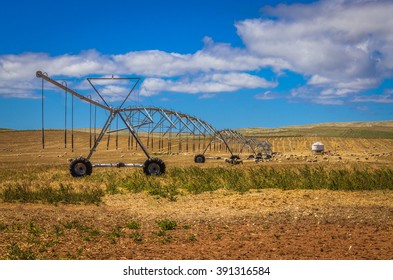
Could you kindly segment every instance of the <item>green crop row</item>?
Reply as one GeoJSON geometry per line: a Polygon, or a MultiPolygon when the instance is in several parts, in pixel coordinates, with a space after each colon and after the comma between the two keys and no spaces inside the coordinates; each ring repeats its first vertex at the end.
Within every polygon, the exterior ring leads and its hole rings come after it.
{"type": "Polygon", "coordinates": [[[240,192],[244,192],[254,189],[279,188],[280,189],[319,189],[342,190],[367,190],[388,189],[393,190],[393,169],[385,168],[371,170],[363,169],[334,169],[321,167],[314,167],[304,166],[297,168],[280,169],[268,167],[249,168],[247,169],[215,168],[201,169],[196,167],[180,168],[172,169],[167,175],[175,184],[179,188],[185,189],[191,193],[198,193],[220,189],[225,189],[240,192]]]}
{"type": "Polygon", "coordinates": [[[393,170],[389,168],[369,169],[348,168],[334,169],[320,166],[312,168],[306,165],[301,167],[277,168],[262,166],[249,168],[223,167],[201,168],[194,166],[183,168],[171,168],[162,176],[146,176],[139,170],[126,171],[112,170],[97,172],[90,176],[82,178],[71,178],[68,173],[56,171],[50,175],[36,174],[28,179],[22,171],[19,178],[18,172],[14,173],[15,180],[8,180],[0,186],[0,199],[5,202],[19,201],[23,202],[66,203],[77,204],[81,203],[90,204],[99,204],[103,196],[131,192],[135,193],[146,192],[154,196],[175,200],[177,195],[186,194],[196,194],[223,189],[243,193],[250,190],[271,188],[286,189],[322,189],[351,191],[368,190],[379,190],[384,189],[393,190],[393,170]]]}

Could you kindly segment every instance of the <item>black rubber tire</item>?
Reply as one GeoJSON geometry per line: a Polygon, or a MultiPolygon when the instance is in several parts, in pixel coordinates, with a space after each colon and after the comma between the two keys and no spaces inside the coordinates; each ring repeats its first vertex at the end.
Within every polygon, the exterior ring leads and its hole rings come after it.
{"type": "Polygon", "coordinates": [[[236,155],[232,155],[230,158],[232,164],[238,164],[242,162],[240,159],[240,156],[236,155]]]}
{"type": "Polygon", "coordinates": [[[165,173],[165,171],[166,167],[164,162],[161,159],[157,158],[148,158],[144,164],[143,168],[143,172],[147,175],[160,175],[165,173]]]}
{"type": "Polygon", "coordinates": [[[91,162],[87,159],[82,157],[80,157],[71,161],[70,166],[70,172],[73,177],[82,177],[87,175],[91,175],[92,171],[92,166],[91,162]]]}
{"type": "Polygon", "coordinates": [[[205,163],[205,156],[203,154],[199,154],[194,157],[194,162],[197,163],[205,163]]]}
{"type": "Polygon", "coordinates": [[[232,160],[239,160],[240,158],[241,157],[237,155],[233,155],[229,158],[232,160]]]}

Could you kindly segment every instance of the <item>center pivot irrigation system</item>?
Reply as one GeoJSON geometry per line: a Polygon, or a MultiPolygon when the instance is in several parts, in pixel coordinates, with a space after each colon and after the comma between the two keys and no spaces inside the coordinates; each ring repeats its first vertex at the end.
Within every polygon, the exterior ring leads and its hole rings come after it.
{"type": "MultiPolygon", "coordinates": [[[[155,107],[124,107],[126,101],[130,98],[131,94],[140,82],[140,78],[86,78],[103,103],[92,99],[91,95],[87,97],[69,88],[66,82],[59,82],[51,78],[45,73],[37,71],[36,76],[42,79],[42,110],[44,106],[44,80],[64,91],[67,99],[67,92],[89,104],[105,110],[108,116],[99,134],[94,136],[94,142],[90,134],[90,152],[86,157],[79,157],[70,161],[70,172],[73,177],[80,177],[91,174],[94,167],[142,167],[145,175],[159,175],[165,173],[166,166],[162,160],[151,156],[148,150],[153,151],[153,154],[169,154],[187,152],[192,152],[197,155],[193,158],[196,163],[204,163],[206,159],[222,159],[233,164],[243,162],[239,155],[246,152],[251,153],[246,159],[260,161],[271,157],[271,144],[267,141],[262,141],[252,138],[247,138],[238,132],[230,129],[218,130],[208,123],[196,117],[171,110],[155,107]],[[116,133],[116,137],[122,131],[128,132],[128,149],[141,149],[147,159],[143,164],[137,163],[92,163],[90,160],[104,136],[108,135],[108,148],[110,134],[116,133]],[[94,82],[107,83],[114,80],[121,81],[127,80],[132,82],[131,89],[119,106],[114,107],[110,106],[94,82]],[[210,156],[205,155],[212,152],[223,153],[229,153],[230,157],[210,156]],[[119,119],[123,122],[125,128],[118,128],[119,119]],[[112,124],[116,119],[116,129],[112,129],[112,124]]],[[[42,124],[42,140],[44,149],[44,118],[42,124]]],[[[65,148],[66,146],[67,131],[65,126],[65,148]]],[[[90,114],[90,133],[92,132],[90,114]]]]}
{"type": "Polygon", "coordinates": [[[194,157],[194,161],[197,163],[204,163],[206,159],[223,159],[219,156],[205,156],[205,153],[218,143],[219,146],[221,142],[224,142],[226,150],[230,153],[230,158],[224,158],[225,161],[234,164],[242,163],[243,160],[253,160],[257,162],[262,161],[265,159],[270,159],[272,154],[272,145],[266,140],[261,141],[254,138],[247,138],[238,132],[230,129],[223,129],[225,130],[215,131],[213,133],[210,141],[203,151],[203,153],[199,154],[194,157]],[[241,159],[240,155],[246,149],[253,154],[244,159],[241,159]]]}

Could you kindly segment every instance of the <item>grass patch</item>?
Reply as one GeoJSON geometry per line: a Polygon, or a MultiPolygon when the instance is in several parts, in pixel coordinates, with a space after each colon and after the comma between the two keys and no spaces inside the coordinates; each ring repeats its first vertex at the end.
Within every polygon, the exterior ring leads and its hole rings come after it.
{"type": "Polygon", "coordinates": [[[6,255],[6,258],[10,260],[35,260],[36,258],[35,254],[29,249],[23,249],[16,243],[14,242],[7,246],[8,251],[6,255]]]}
{"type": "Polygon", "coordinates": [[[143,239],[140,233],[138,232],[134,232],[130,234],[129,237],[133,239],[135,243],[139,244],[143,242],[143,239]]]}
{"type": "Polygon", "coordinates": [[[264,189],[268,188],[289,189],[320,189],[343,190],[375,190],[386,189],[393,190],[393,170],[388,168],[370,169],[359,169],[353,168],[343,169],[334,169],[322,166],[312,167],[305,165],[301,167],[283,168],[277,168],[262,166],[251,168],[208,168],[204,169],[195,167],[183,168],[176,168],[170,171],[167,177],[178,189],[184,189],[193,194],[213,191],[219,189],[225,189],[243,193],[253,189],[264,189]]]}
{"type": "Polygon", "coordinates": [[[131,221],[126,224],[127,228],[135,230],[140,229],[140,223],[135,221],[131,221]]]}
{"type": "Polygon", "coordinates": [[[120,226],[116,226],[109,235],[109,237],[113,238],[117,238],[124,237],[124,234],[122,232],[122,228],[120,226]]]}
{"type": "Polygon", "coordinates": [[[43,232],[43,231],[39,226],[34,223],[35,222],[30,221],[27,225],[27,229],[30,235],[31,233],[31,235],[36,237],[42,234],[43,232]]]}
{"type": "Polygon", "coordinates": [[[67,204],[79,204],[83,203],[88,204],[99,204],[105,192],[98,188],[90,188],[82,186],[77,192],[74,187],[61,183],[59,188],[49,186],[35,187],[28,181],[24,181],[17,183],[8,183],[4,188],[1,197],[4,202],[20,202],[29,203],[42,202],[52,204],[62,203],[67,204]]]}
{"type": "Polygon", "coordinates": [[[131,172],[120,172],[116,170],[107,171],[79,179],[69,178],[69,174],[65,173],[51,172],[51,177],[45,179],[44,175],[38,172],[33,176],[28,177],[25,173],[16,171],[14,180],[5,179],[0,185],[0,199],[5,202],[42,203],[56,204],[60,203],[69,204],[100,204],[103,196],[120,193],[136,193],[145,192],[159,198],[165,198],[171,201],[176,201],[179,194],[198,194],[206,192],[211,192],[221,189],[243,193],[252,190],[260,190],[269,188],[286,189],[318,189],[341,190],[393,190],[393,169],[387,167],[373,168],[367,168],[363,166],[353,166],[334,168],[322,165],[312,166],[308,165],[283,167],[260,165],[247,167],[233,166],[205,168],[193,166],[182,168],[171,168],[162,176],[146,176],[139,170],[131,172]]]}
{"type": "Polygon", "coordinates": [[[188,241],[192,242],[197,241],[196,235],[194,234],[189,234],[187,238],[188,241]]]}
{"type": "Polygon", "coordinates": [[[158,220],[156,222],[160,228],[160,229],[164,231],[171,230],[175,230],[177,226],[177,225],[176,221],[170,220],[158,220]]]}

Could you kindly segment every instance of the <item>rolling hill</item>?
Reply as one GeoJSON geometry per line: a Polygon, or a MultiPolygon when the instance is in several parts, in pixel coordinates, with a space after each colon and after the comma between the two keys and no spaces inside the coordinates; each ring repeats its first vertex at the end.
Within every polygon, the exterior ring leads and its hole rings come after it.
{"type": "Polygon", "coordinates": [[[248,128],[236,129],[241,133],[246,136],[259,137],[278,136],[282,137],[311,136],[339,137],[362,138],[382,138],[389,139],[393,138],[393,121],[380,121],[378,122],[341,122],[329,123],[313,124],[297,126],[291,126],[276,128],[248,128]]]}

